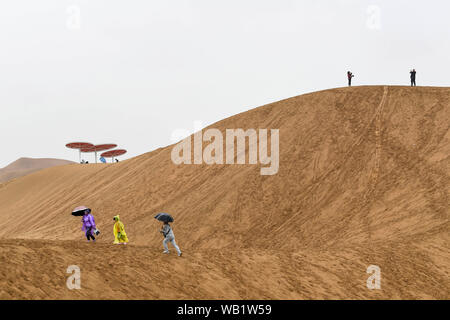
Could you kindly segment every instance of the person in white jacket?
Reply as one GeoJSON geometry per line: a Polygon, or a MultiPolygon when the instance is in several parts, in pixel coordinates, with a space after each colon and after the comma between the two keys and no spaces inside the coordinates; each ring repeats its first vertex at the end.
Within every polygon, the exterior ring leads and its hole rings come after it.
{"type": "Polygon", "coordinates": [[[183,255],[180,249],[176,243],[174,234],[172,229],[168,222],[164,222],[164,223],[161,230],[160,231],[163,235],[165,237],[163,241],[163,245],[164,249],[163,253],[168,254],[169,252],[168,245],[166,243],[171,242],[173,246],[174,246],[178,253],[178,257],[179,256],[183,255]]]}

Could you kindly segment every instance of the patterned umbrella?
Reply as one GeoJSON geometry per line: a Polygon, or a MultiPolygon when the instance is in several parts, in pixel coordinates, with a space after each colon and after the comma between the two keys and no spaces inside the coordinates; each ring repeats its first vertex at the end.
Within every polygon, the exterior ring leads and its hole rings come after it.
{"type": "Polygon", "coordinates": [[[80,206],[78,207],[77,207],[73,210],[72,215],[75,216],[83,216],[86,210],[89,210],[90,213],[91,209],[85,206],[80,206]]]}

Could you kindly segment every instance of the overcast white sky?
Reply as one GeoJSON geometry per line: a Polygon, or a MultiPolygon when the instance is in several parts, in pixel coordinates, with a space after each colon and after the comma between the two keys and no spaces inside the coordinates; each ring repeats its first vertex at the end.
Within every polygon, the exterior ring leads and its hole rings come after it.
{"type": "MultiPolygon", "coordinates": [[[[346,70],[352,70],[355,74],[354,85],[380,84],[409,85],[409,69],[417,68],[417,85],[450,86],[450,1],[446,0],[326,0],[157,0],[16,0],[0,2],[0,143],[1,149],[0,168],[20,157],[50,157],[78,161],[77,151],[64,148],[68,141],[86,141],[96,143],[115,142],[130,152],[121,159],[141,154],[172,143],[172,134],[186,130],[193,132],[196,120],[203,127],[229,116],[261,105],[308,92],[346,85],[346,70]]],[[[93,155],[85,155],[86,160],[93,161],[93,155]]]]}

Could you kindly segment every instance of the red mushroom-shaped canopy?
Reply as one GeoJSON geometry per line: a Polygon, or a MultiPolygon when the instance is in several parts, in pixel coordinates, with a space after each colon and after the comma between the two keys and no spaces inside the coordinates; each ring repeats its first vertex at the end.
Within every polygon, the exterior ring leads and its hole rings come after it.
{"type": "Polygon", "coordinates": [[[116,149],[118,150],[113,150],[102,153],[101,156],[106,158],[110,158],[119,156],[124,154],[128,151],[127,150],[121,149],[116,149]]]}
{"type": "Polygon", "coordinates": [[[117,145],[115,144],[102,144],[100,145],[96,145],[91,147],[83,148],[82,147],[81,152],[85,153],[92,152],[96,152],[108,150],[117,147],[117,145]]]}
{"type": "Polygon", "coordinates": [[[86,142],[74,142],[66,144],[66,147],[72,149],[77,149],[92,148],[94,145],[90,143],[86,142]]]}

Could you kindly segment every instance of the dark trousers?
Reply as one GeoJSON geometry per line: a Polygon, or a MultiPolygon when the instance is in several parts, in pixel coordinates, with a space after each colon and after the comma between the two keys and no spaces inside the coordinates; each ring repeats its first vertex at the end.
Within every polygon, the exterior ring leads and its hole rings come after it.
{"type": "Polygon", "coordinates": [[[415,79],[411,79],[411,86],[416,86],[416,82],[415,79]]]}
{"type": "Polygon", "coordinates": [[[95,240],[95,236],[94,238],[92,227],[88,227],[86,231],[86,237],[88,241],[92,238],[92,240],[95,240]]]}
{"type": "Polygon", "coordinates": [[[351,82],[352,80],[350,77],[348,80],[348,86],[351,86],[351,82]]]}

